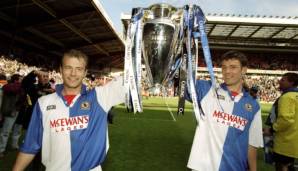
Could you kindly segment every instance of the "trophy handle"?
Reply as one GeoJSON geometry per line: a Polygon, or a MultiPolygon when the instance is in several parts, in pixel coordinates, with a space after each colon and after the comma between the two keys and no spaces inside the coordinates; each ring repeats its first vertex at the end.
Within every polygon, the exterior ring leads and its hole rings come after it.
{"type": "Polygon", "coordinates": [[[168,56],[169,61],[170,60],[168,64],[168,71],[169,71],[166,75],[163,81],[162,82],[163,85],[167,84],[168,81],[173,79],[174,75],[175,77],[175,72],[180,68],[181,64],[181,58],[182,40],[179,40],[179,37],[180,27],[177,26],[179,25],[175,25],[175,30],[173,36],[173,37],[170,48],[168,56]]]}

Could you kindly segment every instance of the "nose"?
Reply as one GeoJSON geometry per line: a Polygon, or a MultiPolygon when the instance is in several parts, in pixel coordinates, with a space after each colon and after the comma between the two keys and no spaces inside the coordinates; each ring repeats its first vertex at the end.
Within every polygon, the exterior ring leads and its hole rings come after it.
{"type": "Polygon", "coordinates": [[[74,76],[76,75],[76,70],[74,69],[71,70],[71,75],[74,76]]]}

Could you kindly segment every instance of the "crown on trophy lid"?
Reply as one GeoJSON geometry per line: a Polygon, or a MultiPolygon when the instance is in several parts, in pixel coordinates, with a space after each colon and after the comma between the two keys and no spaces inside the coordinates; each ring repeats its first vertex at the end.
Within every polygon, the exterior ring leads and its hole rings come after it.
{"type": "Polygon", "coordinates": [[[151,11],[152,11],[154,18],[170,18],[172,13],[176,11],[176,8],[168,4],[164,3],[159,3],[161,4],[155,4],[150,6],[149,9],[151,11]]]}
{"type": "Polygon", "coordinates": [[[143,39],[142,43],[143,55],[144,62],[147,78],[145,78],[146,82],[148,83],[149,87],[158,87],[167,81],[167,76],[175,61],[174,60],[173,53],[175,49],[174,44],[177,40],[177,24],[179,23],[172,19],[173,15],[180,9],[178,9],[168,4],[163,3],[151,5],[149,8],[146,8],[145,12],[143,32],[143,39]]]}

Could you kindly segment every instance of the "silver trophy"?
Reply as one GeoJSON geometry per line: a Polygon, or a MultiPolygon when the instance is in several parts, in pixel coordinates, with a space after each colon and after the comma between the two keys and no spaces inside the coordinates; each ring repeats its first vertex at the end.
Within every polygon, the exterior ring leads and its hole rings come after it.
{"type": "Polygon", "coordinates": [[[148,8],[133,8],[132,15],[127,31],[125,62],[125,74],[126,100],[126,104],[132,104],[134,111],[142,112],[142,107],[141,86],[148,88],[154,91],[158,91],[165,95],[165,90],[175,75],[179,77],[179,113],[183,113],[184,101],[185,84],[189,85],[188,91],[191,96],[196,116],[199,117],[199,106],[195,89],[195,81],[197,68],[198,50],[198,43],[200,37],[205,57],[207,60],[208,71],[211,75],[212,85],[216,85],[212,68],[211,57],[204,25],[206,20],[204,15],[200,7],[195,5],[190,6],[186,5],[181,8],[176,8],[168,4],[154,4],[148,8]],[[141,67],[142,63],[144,67],[142,71],[141,67]]]}
{"type": "Polygon", "coordinates": [[[157,88],[161,86],[166,84],[169,79],[169,72],[176,69],[173,65],[175,63],[174,50],[176,49],[175,44],[177,40],[177,28],[178,24],[177,21],[173,20],[174,15],[177,13],[177,9],[171,5],[165,4],[156,4],[149,7],[145,12],[144,16],[143,39],[142,46],[144,63],[147,77],[146,76],[149,87],[153,87],[157,88]]]}

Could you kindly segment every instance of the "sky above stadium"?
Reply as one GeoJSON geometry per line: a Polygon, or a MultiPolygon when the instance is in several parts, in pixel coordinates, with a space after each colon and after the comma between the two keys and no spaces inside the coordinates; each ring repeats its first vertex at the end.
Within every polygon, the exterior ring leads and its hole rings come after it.
{"type": "Polygon", "coordinates": [[[137,7],[147,7],[153,4],[158,3],[168,3],[176,7],[181,7],[186,4],[196,4],[201,7],[205,14],[209,13],[245,15],[246,14],[250,15],[283,16],[298,16],[298,5],[297,0],[184,0],[186,1],[180,0],[99,0],[104,8],[109,17],[118,33],[122,31],[122,26],[120,17],[121,13],[125,13],[130,14],[132,8],[137,7]]]}

